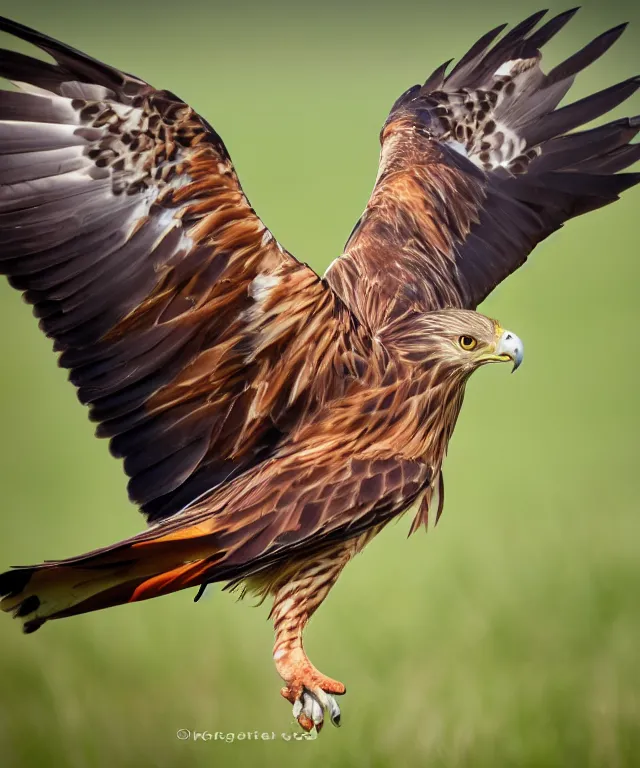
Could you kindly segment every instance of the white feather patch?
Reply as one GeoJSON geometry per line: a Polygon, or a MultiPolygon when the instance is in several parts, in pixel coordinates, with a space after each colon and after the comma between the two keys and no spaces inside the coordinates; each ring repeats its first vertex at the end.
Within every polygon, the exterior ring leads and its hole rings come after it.
{"type": "Polygon", "coordinates": [[[524,61],[521,59],[516,59],[504,62],[494,73],[495,77],[507,76],[511,75],[514,69],[519,62],[524,61]]]}
{"type": "Polygon", "coordinates": [[[248,290],[249,294],[256,302],[261,303],[265,300],[272,289],[274,287],[280,282],[279,276],[262,274],[255,277],[253,281],[250,284],[248,290]]]}

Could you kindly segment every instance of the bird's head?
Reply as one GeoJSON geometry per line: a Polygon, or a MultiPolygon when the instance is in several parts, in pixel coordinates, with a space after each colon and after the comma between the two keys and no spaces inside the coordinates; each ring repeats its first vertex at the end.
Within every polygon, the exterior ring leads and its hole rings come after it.
{"type": "Polygon", "coordinates": [[[489,363],[510,362],[514,372],[523,361],[523,344],[517,335],[504,329],[494,320],[474,311],[455,309],[447,309],[425,313],[417,313],[406,317],[392,332],[394,345],[406,359],[419,365],[424,363],[431,367],[435,366],[466,378],[479,367],[489,363]]]}

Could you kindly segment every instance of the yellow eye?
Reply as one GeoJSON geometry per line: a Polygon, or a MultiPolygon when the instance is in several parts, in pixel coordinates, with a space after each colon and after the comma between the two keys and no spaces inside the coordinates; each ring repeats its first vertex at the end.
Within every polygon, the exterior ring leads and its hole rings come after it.
{"type": "Polygon", "coordinates": [[[459,343],[462,348],[467,351],[473,350],[477,345],[477,340],[470,336],[464,335],[459,338],[459,343]]]}

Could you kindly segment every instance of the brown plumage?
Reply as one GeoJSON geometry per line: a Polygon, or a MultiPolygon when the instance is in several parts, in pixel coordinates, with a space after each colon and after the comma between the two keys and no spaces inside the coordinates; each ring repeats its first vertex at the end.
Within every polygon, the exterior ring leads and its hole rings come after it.
{"type": "Polygon", "coordinates": [[[52,65],[12,51],[0,51],[0,75],[18,83],[19,91],[0,91],[0,269],[31,305],[95,423],[129,476],[129,493],[151,525],[127,541],[71,559],[10,570],[0,576],[1,607],[22,619],[28,633],[46,621],[217,581],[274,597],[275,662],[301,726],[321,728],[324,710],[338,723],[340,711],[334,698],[345,686],[318,673],[303,653],[302,629],[351,557],[391,520],[419,502],[411,531],[426,523],[435,496],[439,518],[443,502],[442,462],[461,407],[467,378],[483,363],[522,359],[521,342],[474,309],[499,282],[521,265],[535,245],[570,218],[612,202],[640,176],[621,172],[640,156],[639,145],[629,143],[640,129],[638,118],[622,119],[594,129],[566,134],[617,105],[639,88],[636,78],[557,110],[576,74],[608,49],[623,29],[610,30],[544,76],[538,50],[571,18],[572,10],[535,29],[543,14],[533,15],[491,46],[503,27],[484,36],[447,75],[444,64],[421,86],[414,86],[396,102],[382,130],[380,171],[373,194],[344,251],[322,279],[278,245],[245,198],[225,146],[212,127],[177,97],[13,22],[0,20],[0,28],[40,47],[57,61],[52,65]]]}

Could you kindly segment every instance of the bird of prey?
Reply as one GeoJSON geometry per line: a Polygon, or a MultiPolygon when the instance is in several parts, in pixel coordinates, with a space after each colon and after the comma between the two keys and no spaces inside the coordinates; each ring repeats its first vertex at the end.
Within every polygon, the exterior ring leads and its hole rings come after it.
{"type": "Polygon", "coordinates": [[[34,632],[43,622],[221,581],[262,597],[273,596],[274,661],[295,716],[303,729],[321,728],[326,715],[338,725],[343,684],[320,673],[304,654],[302,632],[349,560],[392,520],[416,505],[411,531],[427,525],[430,508],[443,509],[442,465],[470,374],[487,363],[523,361],[519,337],[475,311],[480,302],[525,260],[536,244],[574,217],[609,204],[640,179],[640,174],[620,173],[640,157],[639,118],[619,119],[591,129],[579,129],[621,103],[639,88],[635,77],[559,108],[576,75],[609,49],[625,25],[604,33],[550,71],[542,70],[540,49],[573,17],[572,9],[542,24],[540,11],[502,35],[503,25],[487,33],[450,69],[446,64],[398,98],[382,128],[380,165],[374,191],[343,252],[321,277],[280,245],[247,201],[223,141],[213,127],[178,97],[12,21],[0,20],[0,29],[41,48],[54,64],[10,50],[0,50],[0,74],[18,88],[0,92],[0,270],[31,306],[103,439],[124,463],[130,497],[146,517],[148,528],[132,538],[70,559],[14,568],[0,575],[1,606],[34,632]]]}

